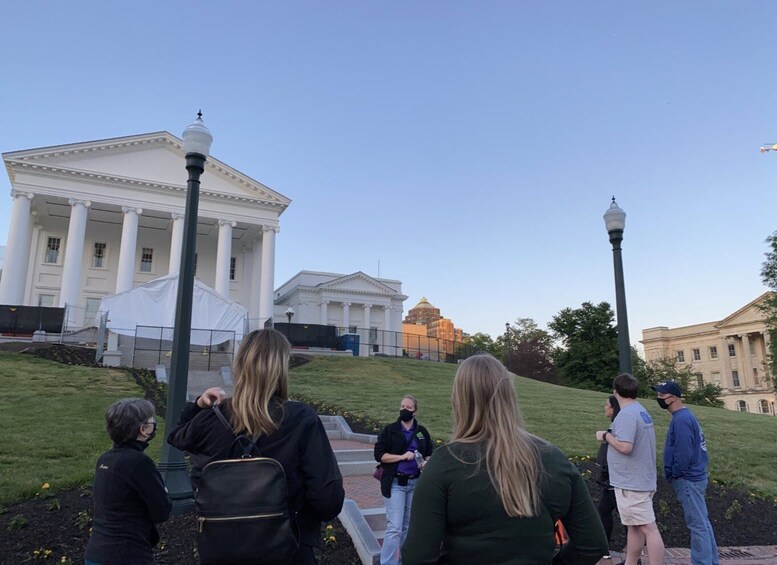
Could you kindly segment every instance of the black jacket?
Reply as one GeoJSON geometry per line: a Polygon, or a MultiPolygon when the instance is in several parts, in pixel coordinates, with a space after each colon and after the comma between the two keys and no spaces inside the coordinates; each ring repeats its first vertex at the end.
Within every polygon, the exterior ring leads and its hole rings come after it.
{"type": "Polygon", "coordinates": [[[161,476],[152,460],[143,453],[148,443],[134,440],[125,444],[116,445],[97,460],[93,490],[94,514],[92,535],[86,547],[85,559],[106,565],[121,564],[143,565],[155,562],[152,549],[159,541],[159,535],[154,524],[167,520],[171,511],[171,502],[161,476]]]}
{"type": "MultiPolygon", "coordinates": [[[[611,486],[609,480],[609,473],[608,469],[607,456],[609,445],[607,442],[602,442],[597,453],[595,473],[595,479],[598,484],[610,490],[611,486]]],[[[611,428],[608,428],[608,433],[611,433],[611,428]]]]}
{"type": "MultiPolygon", "coordinates": [[[[320,543],[320,523],[337,517],[342,507],[344,499],[343,480],[324,427],[314,410],[303,402],[287,401],[281,405],[277,401],[270,410],[274,421],[280,422],[279,429],[271,435],[258,438],[256,443],[262,455],[278,460],[283,466],[287,481],[290,507],[296,513],[296,521],[300,530],[300,541],[305,545],[316,546],[320,543]]],[[[238,456],[241,452],[235,441],[235,434],[225,427],[212,410],[199,408],[195,403],[188,403],[183,410],[177,426],[169,433],[168,442],[173,446],[193,455],[193,464],[191,475],[192,485],[196,490],[203,467],[212,461],[238,456]]],[[[219,405],[225,417],[230,420],[230,399],[219,405]]]]}
{"type": "MultiPolygon", "coordinates": [[[[374,457],[377,462],[381,462],[382,455],[386,453],[398,455],[404,454],[407,450],[407,441],[402,431],[402,422],[398,419],[397,421],[384,427],[378,436],[374,449],[374,457]]],[[[413,423],[416,427],[416,440],[419,452],[425,457],[430,457],[434,448],[429,434],[425,427],[418,424],[414,419],[413,423]]],[[[381,492],[384,497],[391,498],[391,485],[396,473],[398,463],[382,463],[383,471],[381,479],[381,492]]]]}

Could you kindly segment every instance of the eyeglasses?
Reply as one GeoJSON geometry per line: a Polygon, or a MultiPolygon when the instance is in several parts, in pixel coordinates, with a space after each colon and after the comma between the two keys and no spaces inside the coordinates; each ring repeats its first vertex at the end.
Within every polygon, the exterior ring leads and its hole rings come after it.
{"type": "Polygon", "coordinates": [[[147,426],[152,425],[153,427],[153,431],[156,431],[157,427],[157,422],[155,421],[151,421],[153,422],[146,422],[141,425],[143,426],[147,426]]]}

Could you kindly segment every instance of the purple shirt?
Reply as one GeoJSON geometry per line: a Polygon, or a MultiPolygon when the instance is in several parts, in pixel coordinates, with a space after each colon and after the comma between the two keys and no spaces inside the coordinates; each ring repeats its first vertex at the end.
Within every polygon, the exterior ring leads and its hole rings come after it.
{"type": "MultiPolygon", "coordinates": [[[[411,476],[415,476],[419,474],[419,468],[414,458],[413,460],[409,461],[404,460],[399,462],[397,468],[397,472],[411,476]]],[[[410,441],[410,442],[405,452],[417,450],[417,445],[415,433],[416,431],[415,423],[412,428],[408,430],[401,426],[401,430],[405,438],[406,442],[410,441]]]]}

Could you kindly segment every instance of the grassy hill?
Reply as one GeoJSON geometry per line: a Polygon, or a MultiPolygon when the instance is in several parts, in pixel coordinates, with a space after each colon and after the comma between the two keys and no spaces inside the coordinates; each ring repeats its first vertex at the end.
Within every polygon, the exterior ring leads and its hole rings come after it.
{"type": "MultiPolygon", "coordinates": [[[[14,353],[0,352],[0,429],[4,430],[0,446],[0,504],[35,495],[46,481],[57,489],[91,483],[95,459],[111,445],[104,431],[103,412],[110,403],[122,397],[144,395],[126,371],[68,366],[14,353]]],[[[320,357],[291,371],[291,392],[330,405],[341,411],[385,422],[396,420],[402,394],[412,394],[419,399],[419,418],[435,438],[447,439],[451,426],[450,394],[456,366],[402,359],[320,357]]],[[[777,498],[777,418],[693,406],[708,439],[712,479],[777,498]]],[[[555,443],[571,457],[593,456],[598,448],[593,432],[606,426],[603,410],[606,394],[571,389],[518,378],[515,386],[529,431],[555,443]]],[[[651,398],[642,401],[656,421],[659,457],[669,417],[651,398]]],[[[157,460],[165,431],[161,428],[148,453],[157,460]]]]}
{"type": "MultiPolygon", "coordinates": [[[[291,390],[306,397],[321,400],[355,414],[361,414],[385,422],[396,419],[402,395],[410,393],[419,399],[419,419],[435,438],[447,439],[451,429],[451,412],[450,397],[456,366],[403,359],[375,358],[345,358],[319,357],[291,372],[291,390]]],[[[704,430],[709,449],[711,479],[777,498],[777,418],[713,408],[691,406],[704,430]]],[[[570,457],[595,456],[598,446],[594,436],[594,431],[606,428],[607,421],[602,412],[608,394],[567,388],[518,377],[515,384],[518,400],[529,431],[554,443],[570,457]]],[[[660,409],[654,399],[639,399],[653,418],[656,426],[658,457],[660,462],[670,414],[660,409]]]]}

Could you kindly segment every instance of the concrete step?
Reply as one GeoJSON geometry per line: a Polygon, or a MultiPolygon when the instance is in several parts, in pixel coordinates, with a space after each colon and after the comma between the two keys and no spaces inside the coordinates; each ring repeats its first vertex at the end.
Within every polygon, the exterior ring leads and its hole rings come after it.
{"type": "Polygon", "coordinates": [[[377,531],[373,531],[373,535],[374,534],[376,539],[381,546],[382,546],[382,542],[385,536],[386,531],[385,529],[377,531]]]}
{"type": "Polygon", "coordinates": [[[319,415],[319,419],[320,418],[322,422],[328,422],[337,421],[338,417],[333,415],[319,415]]]}
{"type": "Polygon", "coordinates": [[[370,509],[363,509],[362,514],[373,532],[381,532],[385,533],[386,523],[386,515],[385,508],[372,508],[370,509]]]}
{"type": "Polygon", "coordinates": [[[376,461],[357,461],[355,462],[338,462],[339,468],[343,476],[364,475],[370,475],[375,471],[376,461]]]}
{"type": "Polygon", "coordinates": [[[325,430],[339,430],[340,428],[337,421],[322,421],[323,426],[325,430]]]}
{"type": "Polygon", "coordinates": [[[373,466],[377,464],[374,460],[374,449],[341,449],[334,452],[337,460],[339,463],[348,462],[370,462],[373,466]]]}
{"type": "Polygon", "coordinates": [[[339,429],[335,429],[337,430],[326,430],[327,436],[330,440],[333,439],[344,439],[343,434],[339,429]]]}

